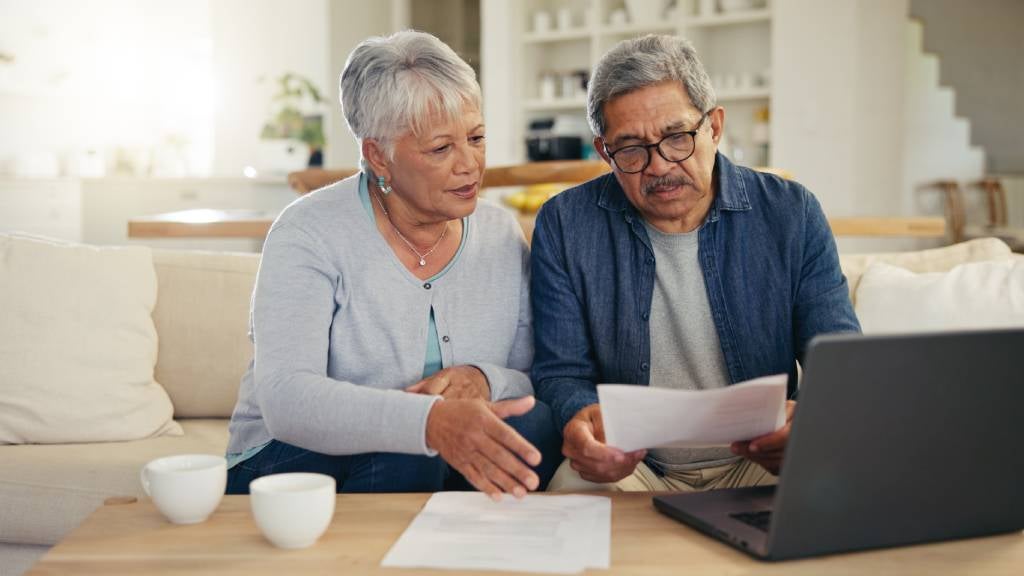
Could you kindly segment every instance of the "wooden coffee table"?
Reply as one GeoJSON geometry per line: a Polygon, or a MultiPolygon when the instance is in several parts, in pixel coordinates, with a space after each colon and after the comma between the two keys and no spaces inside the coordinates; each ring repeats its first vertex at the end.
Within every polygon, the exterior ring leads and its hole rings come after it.
{"type": "MultiPolygon", "coordinates": [[[[381,559],[428,499],[428,494],[359,495],[338,495],[334,521],[319,542],[309,549],[290,551],[275,548],[263,539],[252,519],[247,496],[227,496],[210,519],[199,525],[178,526],[167,523],[149,501],[121,504],[108,504],[95,512],[67,538],[48,552],[28,574],[186,574],[202,573],[283,576],[293,574],[447,574],[437,570],[410,570],[379,567],[381,559]]],[[[773,574],[784,575],[873,574],[1020,574],[1024,566],[1024,533],[778,563],[761,563],[654,511],[650,494],[613,494],[611,570],[590,570],[585,573],[606,575],[701,574],[773,574]]],[[[498,572],[451,571],[460,576],[475,574],[494,575],[498,572]]]]}

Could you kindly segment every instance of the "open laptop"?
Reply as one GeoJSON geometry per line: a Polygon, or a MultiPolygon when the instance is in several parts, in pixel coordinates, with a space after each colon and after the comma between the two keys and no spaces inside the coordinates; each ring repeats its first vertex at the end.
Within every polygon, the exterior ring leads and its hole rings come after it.
{"type": "Polygon", "coordinates": [[[1024,529],[1024,461],[1019,456],[1024,433],[1024,330],[1010,330],[883,336],[835,335],[816,338],[809,347],[799,399],[778,487],[756,487],[654,497],[656,509],[761,559],[779,560],[840,552],[994,534],[1024,529]]]}

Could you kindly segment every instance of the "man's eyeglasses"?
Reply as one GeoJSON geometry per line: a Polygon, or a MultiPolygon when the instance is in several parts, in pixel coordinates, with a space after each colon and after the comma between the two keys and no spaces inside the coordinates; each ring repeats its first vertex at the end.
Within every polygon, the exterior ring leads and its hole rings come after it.
{"type": "Polygon", "coordinates": [[[651,149],[656,149],[665,161],[678,163],[687,160],[695,152],[695,135],[701,128],[709,112],[705,112],[693,130],[668,134],[656,143],[640,145],[629,145],[612,152],[604,145],[605,153],[612,159],[617,169],[626,174],[633,174],[641,172],[647,168],[651,160],[651,149]]]}

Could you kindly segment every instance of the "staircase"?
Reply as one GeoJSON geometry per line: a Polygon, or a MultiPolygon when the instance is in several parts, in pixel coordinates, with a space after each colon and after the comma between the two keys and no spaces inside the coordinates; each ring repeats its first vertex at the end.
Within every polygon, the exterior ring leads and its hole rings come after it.
{"type": "MultiPolygon", "coordinates": [[[[904,207],[907,214],[943,215],[943,194],[928,185],[938,180],[951,179],[966,184],[981,179],[985,173],[985,151],[971,144],[969,120],[955,115],[955,90],[940,84],[939,56],[923,51],[923,25],[920,20],[909,19],[906,26],[904,113],[904,168],[905,190],[911,191],[904,207]]],[[[967,194],[964,199],[967,222],[985,222],[987,206],[984,198],[978,194],[967,194]]],[[[899,127],[884,127],[880,127],[880,137],[899,127]]]]}

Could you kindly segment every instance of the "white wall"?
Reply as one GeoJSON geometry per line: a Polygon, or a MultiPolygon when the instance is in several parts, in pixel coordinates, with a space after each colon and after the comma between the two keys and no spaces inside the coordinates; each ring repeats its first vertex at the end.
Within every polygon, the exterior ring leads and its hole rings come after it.
{"type": "Polygon", "coordinates": [[[522,162],[524,144],[516,139],[516,135],[520,133],[518,123],[523,121],[520,111],[520,80],[521,70],[520,59],[525,56],[514,48],[520,45],[518,37],[523,11],[521,3],[507,0],[481,0],[481,84],[484,118],[487,129],[487,161],[490,166],[498,166],[522,162]]]}
{"type": "Polygon", "coordinates": [[[339,99],[339,79],[349,54],[359,42],[371,36],[389,34],[397,28],[403,15],[407,13],[399,3],[379,0],[365,2],[348,0],[341,2],[335,0],[329,4],[328,17],[329,27],[328,80],[325,92],[329,101],[327,136],[328,148],[325,158],[325,167],[356,167],[360,156],[358,145],[344,122],[339,99]]]}
{"type": "MultiPolygon", "coordinates": [[[[774,0],[772,136],[774,166],[789,170],[818,197],[829,216],[895,216],[916,214],[913,195],[905,175],[907,151],[917,144],[905,135],[907,10],[909,0],[774,0]]],[[[912,249],[938,244],[938,240],[838,238],[840,250],[851,252],[912,249]]]]}
{"type": "Polygon", "coordinates": [[[794,172],[796,178],[818,196],[827,213],[841,216],[896,214],[902,213],[902,145],[901,135],[903,99],[903,28],[907,7],[907,0],[860,0],[856,1],[774,0],[773,65],[772,141],[774,165],[794,172]]]}
{"type": "Polygon", "coordinates": [[[330,20],[327,0],[304,0],[300,2],[285,0],[210,0],[209,4],[215,75],[215,174],[238,177],[246,166],[258,163],[261,128],[273,111],[271,100],[275,90],[274,80],[288,71],[308,77],[328,98],[327,108],[332,108],[331,96],[334,83],[330,68],[329,47],[330,20]]]}

